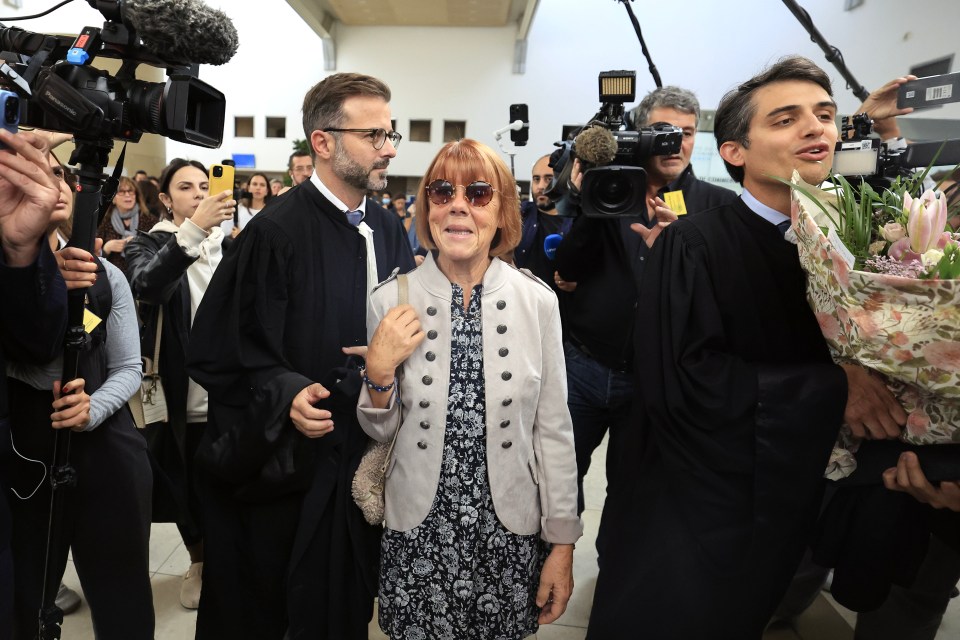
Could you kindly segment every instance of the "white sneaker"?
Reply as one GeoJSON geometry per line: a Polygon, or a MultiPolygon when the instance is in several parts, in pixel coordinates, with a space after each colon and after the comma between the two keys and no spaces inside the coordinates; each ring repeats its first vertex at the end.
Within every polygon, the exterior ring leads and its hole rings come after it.
{"type": "Polygon", "coordinates": [[[202,585],[202,575],[203,563],[199,562],[191,564],[184,576],[180,592],[180,602],[182,606],[188,609],[198,609],[202,585]]]}

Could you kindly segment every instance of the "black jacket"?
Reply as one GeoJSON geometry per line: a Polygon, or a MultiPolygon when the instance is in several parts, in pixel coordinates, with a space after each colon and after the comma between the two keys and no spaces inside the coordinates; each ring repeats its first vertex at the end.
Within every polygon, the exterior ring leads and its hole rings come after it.
{"type": "MultiPolygon", "coordinates": [[[[579,216],[557,250],[556,259],[557,269],[564,280],[577,283],[577,289],[567,298],[564,310],[564,334],[595,360],[615,370],[627,371],[632,369],[632,340],[638,288],[644,262],[649,250],[638,234],[630,229],[630,224],[640,222],[649,227],[653,226],[645,209],[639,217],[608,220],[579,216]]],[[[697,179],[689,166],[678,178],[657,193],[662,198],[665,192],[682,191],[689,216],[734,201],[738,197],[735,192],[697,179]]]]}
{"type": "MultiPolygon", "coordinates": [[[[275,199],[250,222],[216,272],[193,323],[188,372],[209,391],[209,424],[197,456],[198,482],[204,497],[205,545],[221,551],[206,556],[203,596],[197,622],[197,638],[339,638],[365,638],[375,596],[379,528],[368,526],[349,498],[349,485],[366,440],[356,421],[355,405],[360,383],[356,371],[341,380],[353,385],[338,416],[336,397],[323,401],[335,413],[335,430],[321,438],[307,439],[290,422],[289,409],[292,399],[313,381],[332,386],[346,360],[341,347],[366,344],[367,273],[365,240],[344,216],[309,180],[275,199]]],[[[367,199],[365,220],[372,229],[379,279],[385,279],[395,267],[407,272],[415,265],[401,220],[367,199]]]]}
{"type": "MultiPolygon", "coordinates": [[[[124,253],[127,263],[127,273],[135,299],[139,302],[140,319],[143,324],[142,341],[143,356],[152,357],[159,309],[163,309],[163,334],[161,338],[159,368],[167,401],[170,425],[178,432],[185,428],[188,381],[185,363],[191,323],[191,300],[187,271],[196,259],[187,255],[177,242],[176,235],[165,230],[148,233],[140,233],[128,243],[124,253]]],[[[224,254],[229,249],[232,239],[224,238],[223,246],[224,254]]]]}
{"type": "MultiPolygon", "coordinates": [[[[175,234],[168,231],[138,232],[128,244],[124,253],[133,294],[138,303],[138,311],[141,324],[141,351],[143,356],[152,358],[160,308],[164,311],[160,348],[159,369],[167,405],[168,423],[155,428],[148,427],[144,432],[150,447],[155,473],[153,520],[157,522],[176,521],[186,526],[195,527],[188,515],[188,497],[187,458],[195,452],[187,450],[187,397],[189,382],[185,367],[191,320],[191,299],[187,271],[196,259],[187,255],[177,242],[175,234]]],[[[226,237],[223,242],[224,254],[230,248],[233,239],[226,237]]]]}

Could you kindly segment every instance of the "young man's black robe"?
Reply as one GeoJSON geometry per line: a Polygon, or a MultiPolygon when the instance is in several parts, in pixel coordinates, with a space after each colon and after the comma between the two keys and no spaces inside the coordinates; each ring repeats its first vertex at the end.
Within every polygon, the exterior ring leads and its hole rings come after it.
{"type": "Polygon", "coordinates": [[[784,241],[776,227],[736,202],[672,224],[657,242],[648,261],[641,286],[637,330],[636,372],[638,389],[637,427],[611,455],[621,481],[609,487],[601,528],[600,569],[588,636],[592,640],[620,637],[625,628],[640,628],[644,636],[660,640],[702,638],[749,640],[759,636],[792,577],[817,514],[824,484],[823,473],[841,421],[846,398],[846,376],[831,360],[805,296],[805,280],[794,245],[784,241]]]}
{"type": "MultiPolygon", "coordinates": [[[[306,182],[273,202],[250,222],[216,271],[192,327],[188,372],[209,391],[209,427],[197,457],[205,523],[203,591],[198,618],[197,638],[255,638],[259,640],[314,638],[366,638],[376,587],[379,528],[366,525],[350,498],[349,482],[367,440],[354,420],[359,374],[342,370],[346,360],[341,347],[366,344],[366,245],[363,237],[311,182],[306,182]],[[293,425],[288,416],[293,397],[314,381],[335,390],[334,431],[320,439],[306,439],[293,425]]],[[[379,279],[385,279],[396,266],[404,273],[415,266],[400,219],[368,200],[365,221],[373,229],[379,279]]]]}

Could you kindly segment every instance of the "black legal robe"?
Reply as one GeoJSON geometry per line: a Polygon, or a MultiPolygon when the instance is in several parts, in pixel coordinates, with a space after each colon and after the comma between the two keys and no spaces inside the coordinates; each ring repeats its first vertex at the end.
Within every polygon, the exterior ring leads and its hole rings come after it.
{"type": "Polygon", "coordinates": [[[704,638],[739,640],[758,638],[789,583],[815,521],[824,486],[823,473],[841,421],[846,399],[846,376],[832,361],[805,296],[805,281],[795,246],[783,240],[775,226],[753,213],[740,201],[673,223],[654,245],[640,286],[635,364],[638,394],[635,413],[637,426],[610,455],[619,481],[609,485],[599,538],[600,568],[588,635],[591,640],[617,638],[628,627],[657,640],[704,638]]]}
{"type": "MultiPolygon", "coordinates": [[[[309,181],[276,199],[250,222],[217,270],[194,321],[189,348],[188,373],[209,391],[209,425],[197,457],[205,523],[204,588],[198,617],[197,638],[316,639],[366,638],[376,587],[379,528],[367,525],[349,497],[349,481],[366,441],[354,418],[359,376],[339,369],[346,363],[341,347],[366,344],[366,246],[363,237],[309,181]],[[307,439],[295,429],[287,414],[294,396],[314,381],[333,388],[341,377],[350,389],[338,395],[334,432],[316,440],[307,439]]],[[[379,279],[385,279],[396,266],[404,273],[415,266],[401,221],[368,199],[365,221],[373,229],[379,279]]]]}

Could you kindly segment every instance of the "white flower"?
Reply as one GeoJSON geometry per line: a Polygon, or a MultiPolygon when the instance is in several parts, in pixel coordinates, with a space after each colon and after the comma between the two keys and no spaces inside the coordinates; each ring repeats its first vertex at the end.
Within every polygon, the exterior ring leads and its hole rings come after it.
{"type": "Polygon", "coordinates": [[[922,263],[925,268],[932,268],[938,265],[943,257],[943,251],[936,249],[930,249],[922,254],[921,257],[922,263]]]}

